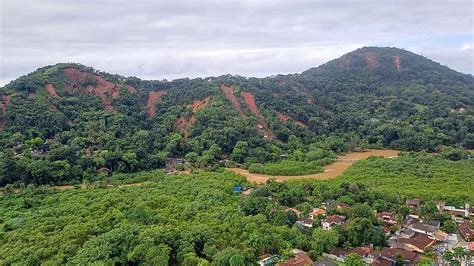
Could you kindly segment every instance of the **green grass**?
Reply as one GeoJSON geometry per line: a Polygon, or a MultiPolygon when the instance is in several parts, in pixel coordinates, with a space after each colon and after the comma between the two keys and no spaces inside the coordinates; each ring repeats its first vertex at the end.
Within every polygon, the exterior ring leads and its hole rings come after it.
{"type": "Polygon", "coordinates": [[[404,195],[410,197],[418,197],[426,200],[431,199],[442,199],[446,200],[452,204],[463,204],[467,201],[474,203],[474,160],[451,161],[427,155],[425,156],[403,156],[396,158],[389,159],[379,158],[371,158],[367,160],[359,161],[350,168],[339,178],[327,182],[338,184],[344,182],[358,182],[366,185],[373,190],[394,195],[404,195]]]}
{"type": "Polygon", "coordinates": [[[323,171],[323,167],[322,167],[320,162],[305,162],[289,160],[283,160],[283,161],[271,163],[261,164],[251,164],[248,169],[251,173],[255,173],[272,175],[276,176],[277,175],[285,176],[296,175],[307,175],[312,174],[319,173],[323,171]]]}

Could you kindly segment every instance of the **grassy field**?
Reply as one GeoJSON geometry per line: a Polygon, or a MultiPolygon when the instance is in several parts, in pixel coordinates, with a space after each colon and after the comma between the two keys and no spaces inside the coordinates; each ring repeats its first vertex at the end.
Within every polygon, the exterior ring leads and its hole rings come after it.
{"type": "Polygon", "coordinates": [[[343,182],[357,182],[362,183],[374,190],[395,195],[403,195],[411,197],[418,197],[424,199],[442,199],[446,200],[452,204],[463,204],[466,200],[474,204],[474,160],[468,160],[452,161],[439,158],[432,155],[418,156],[411,156],[407,155],[396,158],[389,159],[379,158],[371,158],[356,163],[338,178],[327,182],[335,184],[339,184],[343,182]]]}
{"type": "Polygon", "coordinates": [[[289,160],[284,160],[279,162],[262,164],[251,164],[248,170],[252,173],[272,175],[275,176],[279,175],[283,176],[300,175],[306,175],[323,172],[322,164],[318,162],[305,162],[289,160]]]}

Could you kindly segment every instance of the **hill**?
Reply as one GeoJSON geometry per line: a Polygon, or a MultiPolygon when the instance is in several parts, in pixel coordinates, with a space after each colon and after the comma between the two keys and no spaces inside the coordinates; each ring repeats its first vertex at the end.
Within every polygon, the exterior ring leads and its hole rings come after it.
{"type": "Polygon", "coordinates": [[[0,88],[0,163],[0,185],[17,182],[34,183],[58,183],[94,179],[98,171],[131,172],[162,167],[168,157],[184,157],[192,165],[198,167],[212,167],[221,160],[229,160],[246,165],[279,160],[283,157],[301,161],[318,159],[329,150],[337,153],[355,149],[384,147],[405,150],[437,151],[444,145],[474,148],[474,80],[472,76],[459,73],[423,57],[401,49],[365,47],[303,73],[262,78],[249,78],[227,75],[215,77],[166,81],[151,81],[105,73],[77,64],[59,64],[41,68],[0,88]]]}

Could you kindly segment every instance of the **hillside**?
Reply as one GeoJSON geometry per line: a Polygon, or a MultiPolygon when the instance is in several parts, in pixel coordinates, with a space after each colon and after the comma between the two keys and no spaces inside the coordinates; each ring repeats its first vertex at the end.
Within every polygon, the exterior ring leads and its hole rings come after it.
{"type": "Polygon", "coordinates": [[[337,153],[355,149],[384,147],[402,150],[416,150],[437,151],[444,145],[474,148],[474,80],[472,76],[459,73],[423,57],[401,49],[389,48],[364,47],[304,73],[263,78],[249,78],[228,75],[216,77],[167,81],[151,81],[105,73],[77,64],[59,64],[41,68],[0,88],[0,164],[0,185],[17,182],[34,183],[57,183],[93,179],[100,168],[116,172],[132,172],[163,167],[168,157],[183,157],[195,167],[213,167],[218,161],[228,159],[246,165],[256,162],[279,161],[282,155],[297,160],[312,160],[319,152],[331,150],[337,153]]]}

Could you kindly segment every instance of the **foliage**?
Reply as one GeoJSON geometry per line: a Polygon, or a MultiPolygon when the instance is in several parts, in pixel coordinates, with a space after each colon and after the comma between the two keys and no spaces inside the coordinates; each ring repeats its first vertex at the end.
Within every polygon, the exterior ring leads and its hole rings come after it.
{"type": "Polygon", "coordinates": [[[255,173],[273,175],[280,175],[284,176],[295,175],[306,175],[323,172],[323,169],[321,163],[315,162],[304,162],[289,160],[285,160],[275,163],[258,164],[256,163],[250,165],[248,169],[251,173],[255,173]]]}

